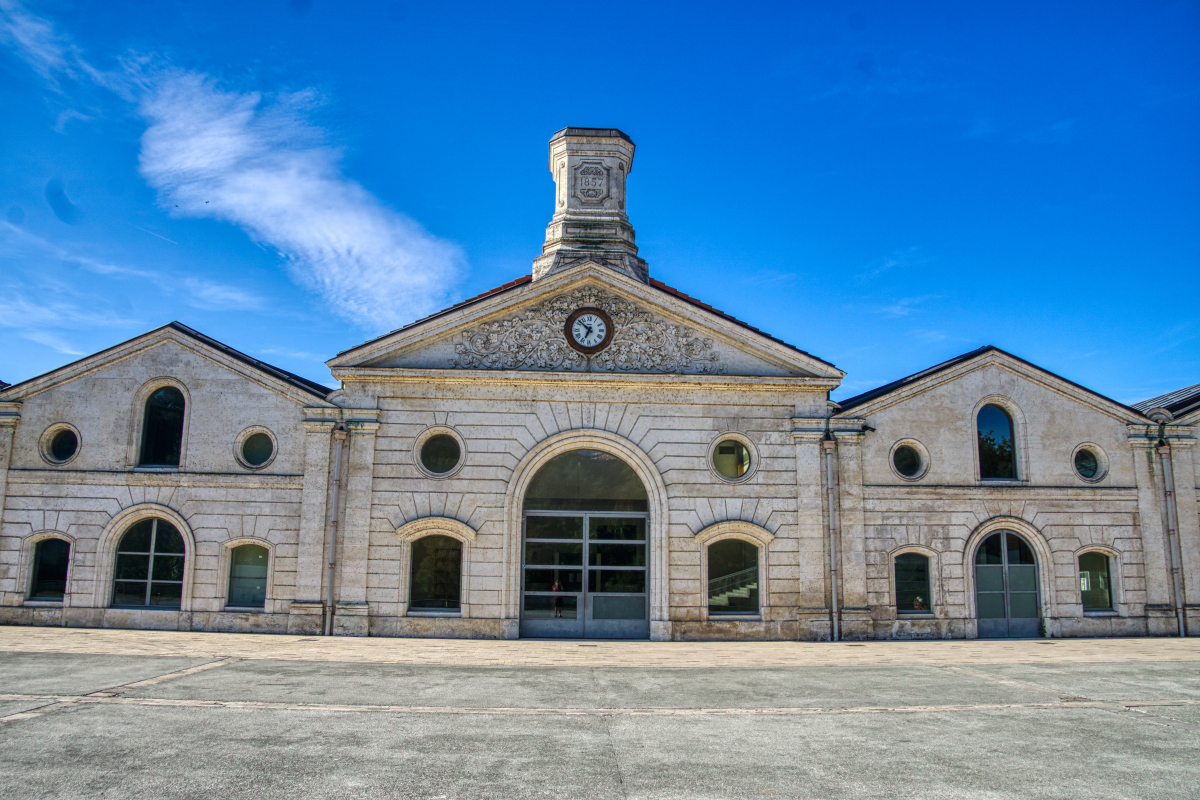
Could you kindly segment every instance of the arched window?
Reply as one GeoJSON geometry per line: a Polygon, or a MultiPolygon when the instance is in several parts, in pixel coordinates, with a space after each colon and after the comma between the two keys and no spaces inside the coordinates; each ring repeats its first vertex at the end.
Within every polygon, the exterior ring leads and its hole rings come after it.
{"type": "Polygon", "coordinates": [[[1113,609],[1110,575],[1109,559],[1105,554],[1097,552],[1083,553],[1079,558],[1080,583],[1083,611],[1107,611],[1113,609]]]}
{"type": "Polygon", "coordinates": [[[896,611],[900,614],[929,613],[932,608],[930,593],[929,566],[929,557],[916,553],[904,553],[895,558],[896,611]]]}
{"type": "Polygon", "coordinates": [[[607,453],[594,450],[574,450],[555,457],[539,470],[531,482],[525,496],[524,510],[563,510],[641,512],[648,512],[648,499],[646,491],[636,473],[620,459],[607,453]]]}
{"type": "Polygon", "coordinates": [[[726,539],[714,543],[708,547],[708,615],[733,614],[759,614],[759,588],[758,547],[741,539],[726,539]]]}
{"type": "Polygon", "coordinates": [[[178,389],[168,386],[154,391],[147,400],[144,413],[139,466],[179,466],[182,446],[185,405],[184,397],[178,389]]]}
{"type": "Polygon", "coordinates": [[[265,605],[269,552],[265,547],[253,544],[245,544],[233,548],[230,554],[230,569],[227,605],[235,607],[260,608],[265,605]]]}
{"type": "Polygon", "coordinates": [[[29,599],[44,600],[61,600],[65,594],[67,574],[70,555],[70,544],[62,539],[52,538],[38,542],[35,550],[29,599]]]}
{"type": "Polygon", "coordinates": [[[460,610],[460,601],[462,558],[462,543],[451,537],[439,535],[430,535],[413,541],[411,547],[410,609],[432,611],[460,610]]]}
{"type": "Polygon", "coordinates": [[[183,537],[173,525],[165,520],[154,518],[137,522],[123,535],[117,549],[112,606],[125,606],[167,608],[179,608],[181,604],[184,572],[185,548],[183,537]]]}
{"type": "Polygon", "coordinates": [[[992,404],[987,404],[978,412],[977,421],[979,460],[980,479],[1017,479],[1014,427],[1010,415],[1002,407],[992,404]]]}

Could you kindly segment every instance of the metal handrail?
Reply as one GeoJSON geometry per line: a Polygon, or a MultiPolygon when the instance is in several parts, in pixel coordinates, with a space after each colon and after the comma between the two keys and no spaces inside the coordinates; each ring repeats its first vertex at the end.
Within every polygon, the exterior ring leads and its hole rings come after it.
{"type": "Polygon", "coordinates": [[[710,597],[730,589],[739,588],[750,583],[747,579],[752,575],[757,583],[757,566],[746,569],[717,578],[708,580],[708,589],[710,597]]]}

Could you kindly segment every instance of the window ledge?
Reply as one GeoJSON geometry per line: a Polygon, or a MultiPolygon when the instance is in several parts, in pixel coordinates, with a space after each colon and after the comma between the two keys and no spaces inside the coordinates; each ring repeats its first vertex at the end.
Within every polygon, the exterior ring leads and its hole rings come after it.
{"type": "Polygon", "coordinates": [[[222,612],[233,613],[264,613],[264,606],[225,606],[222,612]]]}
{"type": "Polygon", "coordinates": [[[896,617],[899,619],[936,619],[937,615],[932,611],[917,612],[897,612],[896,617]]]}
{"type": "Polygon", "coordinates": [[[461,611],[442,611],[420,610],[411,610],[407,612],[406,616],[413,617],[453,618],[459,618],[462,616],[461,611]]]}
{"type": "Polygon", "coordinates": [[[761,614],[716,613],[709,612],[708,619],[710,621],[762,621],[761,614]]]}
{"type": "Polygon", "coordinates": [[[46,600],[28,599],[23,602],[23,607],[36,608],[61,608],[64,606],[64,602],[60,600],[46,600]]]}
{"type": "Polygon", "coordinates": [[[1083,613],[1085,617],[1116,617],[1120,616],[1119,611],[1108,609],[1110,610],[1085,610],[1083,613]]]}
{"type": "Polygon", "coordinates": [[[135,466],[133,472],[152,473],[176,473],[180,471],[180,467],[170,466],[135,466]]]}

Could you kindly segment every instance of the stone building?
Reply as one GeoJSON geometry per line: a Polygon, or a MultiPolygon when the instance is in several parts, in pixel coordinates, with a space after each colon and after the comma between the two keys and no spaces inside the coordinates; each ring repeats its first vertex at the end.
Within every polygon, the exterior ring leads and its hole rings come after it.
{"type": "Polygon", "coordinates": [[[549,142],[556,208],[531,274],[339,354],[327,363],[342,386],[336,391],[274,368],[175,322],[49,373],[0,390],[0,620],[6,623],[398,636],[502,637],[539,636],[675,639],[791,639],[1013,636],[1175,635],[1200,623],[1200,511],[1194,443],[1200,420],[1200,385],[1127,407],[991,346],[985,347],[838,404],[828,400],[844,372],[650,277],[624,208],[635,145],[618,130],[566,128],[549,142]]]}

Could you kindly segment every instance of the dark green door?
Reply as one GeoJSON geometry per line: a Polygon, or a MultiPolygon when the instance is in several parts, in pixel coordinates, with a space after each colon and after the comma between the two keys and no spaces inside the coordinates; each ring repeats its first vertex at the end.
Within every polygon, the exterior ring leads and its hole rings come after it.
{"type": "Polygon", "coordinates": [[[1000,531],[989,536],[981,545],[977,553],[975,566],[978,634],[979,638],[1035,637],[1039,635],[1040,608],[1036,560],[1032,548],[1018,535],[1009,531],[1000,531]]]}

